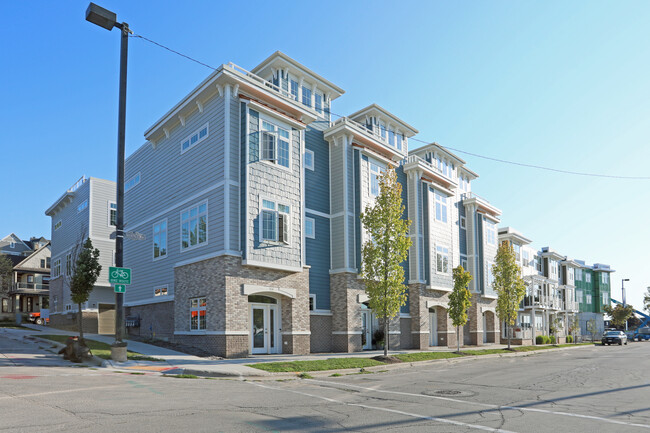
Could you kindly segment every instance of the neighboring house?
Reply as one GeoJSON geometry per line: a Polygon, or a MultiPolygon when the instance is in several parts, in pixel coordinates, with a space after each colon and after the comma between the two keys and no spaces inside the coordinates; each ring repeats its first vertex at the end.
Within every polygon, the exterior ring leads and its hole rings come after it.
{"type": "Polygon", "coordinates": [[[11,233],[0,240],[0,254],[8,255],[13,256],[26,256],[31,254],[34,250],[31,245],[21,239],[13,233],[11,233]]]}
{"type": "Polygon", "coordinates": [[[604,317],[605,313],[603,307],[610,304],[611,291],[610,280],[611,273],[616,272],[608,265],[596,263],[592,266],[586,265],[584,261],[576,260],[576,262],[579,266],[576,270],[575,280],[576,290],[576,299],[579,306],[579,321],[581,334],[587,336],[591,334],[587,331],[587,324],[589,320],[595,320],[598,335],[604,333],[604,317]]]}
{"type": "Polygon", "coordinates": [[[5,255],[12,262],[12,272],[9,283],[0,294],[0,320],[15,320],[15,312],[22,313],[37,312],[48,306],[50,263],[50,244],[48,240],[42,237],[38,238],[33,237],[28,241],[21,240],[13,233],[0,240],[0,255],[5,255]]]}
{"type": "Polygon", "coordinates": [[[50,296],[50,326],[76,330],[78,306],[72,302],[69,287],[74,262],[81,246],[86,239],[90,237],[94,248],[99,249],[102,270],[88,301],[82,305],[82,314],[85,330],[93,333],[114,334],[115,299],[113,290],[108,281],[108,268],[114,265],[115,242],[111,237],[115,230],[116,208],[115,204],[116,192],[115,182],[96,178],[83,176],[46,210],[45,214],[51,217],[52,226],[50,296]]]}
{"type": "Polygon", "coordinates": [[[133,280],[125,295],[127,315],[141,320],[129,320],[131,333],[165,338],[200,347],[222,356],[241,356],[251,353],[300,353],[334,351],[355,351],[372,348],[377,323],[360,278],[361,248],[366,238],[358,216],[379,194],[378,175],[389,166],[395,167],[404,192],[405,218],[413,219],[415,243],[404,269],[411,294],[398,319],[390,324],[390,344],[393,349],[456,343],[446,312],[452,267],[463,262],[475,278],[472,287],[474,301],[464,339],[469,344],[498,341],[499,327],[494,312],[496,298],[491,288],[491,267],[497,247],[496,225],[501,211],[471,192],[469,183],[477,177],[462,160],[435,144],[409,153],[408,141],[418,130],[375,103],[332,123],[330,116],[331,102],[343,94],[343,90],[279,51],[249,72],[233,64],[221,66],[145,132],[146,143],[125,160],[125,228],[145,234],[147,241],[125,240],[124,265],[133,269],[133,280]]]}

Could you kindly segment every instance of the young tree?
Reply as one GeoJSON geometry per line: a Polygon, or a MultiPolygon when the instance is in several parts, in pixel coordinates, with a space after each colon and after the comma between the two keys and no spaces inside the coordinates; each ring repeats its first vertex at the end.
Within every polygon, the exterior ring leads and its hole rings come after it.
{"type": "Polygon", "coordinates": [[[550,330],[549,330],[552,335],[554,336],[555,340],[555,344],[559,344],[558,338],[558,334],[559,330],[563,328],[563,323],[561,318],[559,317],[555,317],[551,322],[550,330]]]}
{"type": "Polygon", "coordinates": [[[388,321],[397,315],[400,309],[406,302],[406,287],[404,283],[404,271],[401,265],[407,258],[408,250],[411,245],[411,239],[407,236],[410,221],[402,219],[404,211],[401,194],[402,190],[401,186],[397,181],[397,176],[394,170],[389,168],[379,178],[380,194],[376,197],[375,206],[367,206],[360,217],[364,228],[369,236],[369,240],[364,243],[362,250],[362,270],[361,275],[365,282],[365,290],[369,298],[369,306],[378,318],[383,320],[385,340],[383,356],[387,356],[389,338],[388,321]]]}
{"type": "Polygon", "coordinates": [[[502,243],[499,247],[495,259],[495,263],[492,268],[494,277],[493,287],[498,296],[496,311],[499,318],[506,323],[508,330],[508,350],[511,350],[511,328],[515,323],[519,306],[526,292],[526,287],[521,275],[521,270],[516,262],[516,258],[513,247],[506,243],[502,243]]]}
{"type": "Polygon", "coordinates": [[[595,319],[591,319],[587,321],[586,326],[587,332],[590,333],[592,342],[594,342],[595,338],[595,337],[598,332],[597,324],[595,319]]]}
{"type": "Polygon", "coordinates": [[[609,305],[604,306],[603,309],[611,318],[611,323],[615,328],[624,327],[626,322],[632,315],[634,311],[634,307],[628,304],[624,307],[620,304],[618,304],[613,308],[609,305]]]}
{"type": "Polygon", "coordinates": [[[454,287],[449,296],[448,313],[452,320],[452,324],[456,327],[457,345],[457,352],[460,353],[460,349],[459,328],[467,323],[468,317],[468,310],[471,305],[471,294],[468,288],[468,285],[472,279],[471,274],[463,269],[460,265],[453,269],[453,275],[454,287]]]}
{"type": "Polygon", "coordinates": [[[579,319],[577,314],[574,314],[570,319],[569,318],[570,322],[569,332],[572,336],[573,340],[573,343],[576,344],[577,342],[577,334],[580,329],[579,319]]]}
{"type": "Polygon", "coordinates": [[[78,305],[78,321],[80,340],[83,343],[82,309],[81,304],[87,301],[93,289],[102,267],[99,263],[99,250],[93,247],[89,237],[84,243],[77,257],[72,270],[72,276],[70,280],[70,288],[72,301],[78,305]]]}
{"type": "Polygon", "coordinates": [[[650,315],[650,287],[648,287],[643,299],[644,307],[645,311],[649,313],[650,315]]]}

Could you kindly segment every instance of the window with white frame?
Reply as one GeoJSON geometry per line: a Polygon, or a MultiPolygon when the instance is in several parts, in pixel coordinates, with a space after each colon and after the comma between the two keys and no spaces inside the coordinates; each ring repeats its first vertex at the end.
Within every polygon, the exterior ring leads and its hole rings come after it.
{"type": "Polygon", "coordinates": [[[591,274],[589,272],[585,272],[585,282],[590,283],[591,283],[591,274]]]}
{"type": "Polygon", "coordinates": [[[154,287],[154,297],[160,296],[164,296],[168,295],[168,287],[167,285],[164,285],[160,286],[154,287]]]}
{"type": "Polygon", "coordinates": [[[466,229],[466,218],[465,216],[461,216],[460,219],[460,228],[462,229],[466,229]]]}
{"type": "Polygon", "coordinates": [[[575,281],[581,281],[583,280],[582,276],[583,274],[582,269],[575,269],[575,281]]]}
{"type": "Polygon", "coordinates": [[[309,297],[309,311],[314,311],[316,308],[316,295],[314,294],[310,294],[309,297]]]}
{"type": "Polygon", "coordinates": [[[486,240],[488,245],[496,245],[497,243],[496,227],[495,223],[491,221],[486,219],[485,222],[486,222],[485,226],[486,230],[486,240]]]}
{"type": "Polygon", "coordinates": [[[273,162],[284,167],[289,168],[290,166],[290,132],[286,129],[280,127],[272,123],[262,119],[261,134],[261,159],[266,161],[273,162]]]}
{"type": "Polygon", "coordinates": [[[558,275],[558,266],[557,261],[549,259],[550,275],[551,278],[556,279],[557,279],[558,275]]]}
{"type": "Polygon", "coordinates": [[[66,256],[66,270],[65,275],[70,276],[72,273],[72,255],[73,254],[69,253],[66,256]]]}
{"type": "Polygon", "coordinates": [[[62,220],[60,220],[55,223],[54,228],[55,231],[59,229],[62,225],[62,220]]]}
{"type": "Polygon", "coordinates": [[[285,244],[289,244],[290,236],[290,206],[269,200],[262,199],[261,224],[261,240],[265,241],[280,242],[285,244]]]}
{"type": "Polygon", "coordinates": [[[400,151],[402,150],[403,138],[403,134],[397,133],[395,135],[395,142],[396,148],[400,151]]]}
{"type": "Polygon", "coordinates": [[[592,304],[592,296],[591,294],[587,294],[586,297],[586,303],[588,304],[592,304]]]}
{"type": "Polygon", "coordinates": [[[181,154],[185,152],[204,140],[209,136],[209,123],[207,123],[200,128],[181,141],[181,154]]]}
{"type": "Polygon", "coordinates": [[[54,260],[54,267],[53,265],[52,272],[53,278],[59,277],[61,274],[61,258],[54,260]]]}
{"type": "Polygon", "coordinates": [[[207,206],[207,201],[205,201],[181,212],[181,248],[184,250],[203,244],[207,242],[207,219],[208,215],[207,206]]]}
{"type": "Polygon", "coordinates": [[[72,311],[72,305],[70,304],[66,304],[65,307],[65,311],[72,311]]]}
{"type": "Polygon", "coordinates": [[[127,192],[139,184],[141,180],[141,176],[139,172],[126,181],[124,185],[124,190],[125,194],[127,192]]]}
{"type": "Polygon", "coordinates": [[[609,282],[609,274],[605,272],[604,271],[601,275],[601,282],[604,284],[608,284],[609,282]]]}
{"type": "Polygon", "coordinates": [[[310,217],[305,217],[305,222],[304,226],[305,230],[305,236],[306,238],[315,239],[315,219],[310,217]]]}
{"type": "Polygon", "coordinates": [[[436,220],[445,223],[447,222],[448,213],[447,204],[447,197],[437,191],[434,191],[435,201],[435,214],[436,220]]]}
{"type": "Polygon", "coordinates": [[[609,294],[605,292],[603,293],[602,294],[602,305],[604,306],[609,305],[610,301],[609,294]]]}
{"type": "Polygon", "coordinates": [[[460,263],[464,270],[467,271],[468,269],[467,257],[463,255],[461,255],[460,259],[460,263]]]}
{"type": "Polygon", "coordinates": [[[487,287],[491,288],[493,287],[494,279],[493,267],[494,263],[489,261],[486,261],[486,274],[487,278],[486,281],[487,287]]]}
{"type": "Polygon", "coordinates": [[[523,251],[522,249],[522,259],[523,257],[522,265],[525,266],[529,266],[530,262],[530,258],[528,250],[524,249],[523,251]]]}
{"type": "Polygon", "coordinates": [[[521,257],[521,246],[518,244],[512,243],[513,248],[515,255],[516,260],[519,261],[520,261],[521,257]]]}
{"type": "Polygon", "coordinates": [[[312,93],[311,89],[305,86],[302,86],[302,104],[307,106],[310,107],[312,106],[312,93]]]}
{"type": "Polygon", "coordinates": [[[449,266],[450,268],[449,259],[449,251],[448,247],[440,246],[436,246],[436,272],[441,273],[445,273],[445,274],[449,273],[449,266]]]}
{"type": "Polygon", "coordinates": [[[543,329],[543,317],[540,315],[535,315],[535,323],[537,330],[539,330],[543,329]]]}
{"type": "Polygon", "coordinates": [[[315,109],[318,113],[322,113],[323,109],[323,94],[317,91],[314,95],[314,103],[315,109]]]}
{"type": "Polygon", "coordinates": [[[313,171],[314,169],[314,152],[310,150],[305,150],[304,159],[304,164],[305,168],[313,171]]]}
{"type": "Polygon", "coordinates": [[[207,303],[205,297],[201,297],[199,298],[194,298],[190,299],[190,330],[193,331],[205,330],[207,322],[206,319],[206,307],[207,303]]]}
{"type": "Polygon", "coordinates": [[[167,219],[159,222],[153,226],[153,258],[155,259],[165,257],[167,256],[167,219]]]}
{"type": "Polygon", "coordinates": [[[87,199],[82,202],[82,203],[78,205],[77,209],[78,213],[79,213],[88,208],[88,199],[87,199]]]}
{"type": "Polygon", "coordinates": [[[568,267],[567,266],[568,281],[570,285],[574,285],[575,281],[575,273],[574,268],[568,267]]]}
{"type": "Polygon", "coordinates": [[[370,190],[370,195],[375,197],[379,195],[380,191],[379,180],[381,173],[382,168],[379,165],[369,161],[370,190]]]}
{"type": "Polygon", "coordinates": [[[299,101],[299,83],[291,78],[290,83],[290,91],[292,96],[295,101],[299,101]]]}
{"type": "Polygon", "coordinates": [[[576,300],[577,302],[582,303],[584,302],[583,295],[583,291],[581,290],[576,290],[576,300]]]}
{"type": "Polygon", "coordinates": [[[109,225],[112,226],[116,226],[117,214],[117,204],[114,202],[109,202],[108,208],[109,214],[109,225]]]}

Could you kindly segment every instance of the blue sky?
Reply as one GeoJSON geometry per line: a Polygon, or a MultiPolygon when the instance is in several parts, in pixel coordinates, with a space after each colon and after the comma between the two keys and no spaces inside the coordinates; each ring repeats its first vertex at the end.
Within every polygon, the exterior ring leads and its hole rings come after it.
{"type": "MultiPolygon", "coordinates": [[[[650,2],[577,1],[337,2],[103,1],[98,4],[116,12],[135,32],[214,66],[231,61],[249,70],[276,50],[281,50],[346,90],[346,94],[333,103],[332,112],[346,115],[375,101],[420,130],[417,138],[483,155],[563,169],[614,175],[648,176],[650,155],[650,2]]],[[[4,165],[0,178],[4,188],[0,235],[14,232],[25,239],[32,235],[50,236],[50,221],[43,211],[82,174],[115,180],[119,36],[84,21],[88,1],[2,1],[0,85],[5,103],[0,106],[0,140],[4,165]]],[[[548,246],[574,258],[610,264],[617,271],[611,279],[617,288],[622,278],[628,278],[628,301],[640,307],[642,294],[650,283],[647,255],[650,181],[579,177],[496,163],[458,153],[480,177],[472,188],[503,211],[503,223],[521,230],[537,247],[548,246]]],[[[127,156],[144,143],[143,131],[209,74],[210,70],[136,38],[130,40],[127,109],[127,156]]],[[[612,291],[620,299],[620,288],[612,291]]]]}

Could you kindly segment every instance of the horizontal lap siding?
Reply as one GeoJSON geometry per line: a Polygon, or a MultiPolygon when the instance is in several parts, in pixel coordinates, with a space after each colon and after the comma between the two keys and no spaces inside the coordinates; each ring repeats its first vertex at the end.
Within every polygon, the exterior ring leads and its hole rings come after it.
{"type": "Polygon", "coordinates": [[[74,192],[73,199],[55,214],[52,218],[52,267],[56,259],[61,259],[61,271],[65,270],[65,254],[84,237],[88,235],[88,230],[89,212],[90,206],[81,212],[77,212],[77,207],[85,200],[90,200],[90,181],[89,179],[74,192]],[[54,226],[59,220],[63,223],[58,230],[54,230],[54,226]]]}
{"type": "MultiPolygon", "coordinates": [[[[125,302],[160,301],[161,297],[154,297],[154,287],[167,285],[169,298],[174,294],[174,267],[178,263],[197,259],[203,256],[217,253],[225,249],[224,240],[224,190],[225,186],[224,159],[224,98],[216,96],[204,103],[203,114],[196,110],[185,119],[185,126],[178,124],[170,130],[170,137],[161,139],[154,147],[150,145],[142,147],[128,158],[125,169],[125,179],[129,179],[137,173],[141,174],[141,183],[125,193],[125,229],[138,231],[146,236],[145,241],[125,240],[124,262],[126,266],[133,269],[133,284],[127,287],[125,302]],[[207,243],[181,252],[181,212],[208,199],[207,243]],[[153,260],[153,225],[167,219],[167,256],[153,260]],[[181,142],[209,122],[209,136],[181,154],[181,142]]],[[[236,102],[231,101],[231,162],[238,157],[237,145],[239,128],[236,102]]],[[[230,242],[239,242],[236,229],[230,242]]],[[[231,200],[238,195],[238,191],[230,189],[231,200]]],[[[238,218],[235,207],[233,218],[236,227],[238,218]]],[[[237,182],[237,168],[231,174],[237,182]]]]}
{"type": "Polygon", "coordinates": [[[305,133],[306,149],[314,152],[314,170],[305,169],[305,208],[314,210],[325,213],[329,213],[330,207],[329,172],[329,146],[328,142],[324,140],[322,130],[328,127],[330,123],[323,121],[315,121],[307,127],[305,133]]]}
{"type": "Polygon", "coordinates": [[[330,266],[329,262],[330,258],[329,254],[330,244],[330,232],[329,219],[306,212],[306,216],[314,219],[315,225],[315,239],[306,239],[306,264],[310,266],[309,275],[309,288],[310,294],[316,294],[316,309],[330,310],[330,283],[329,272],[330,266]]]}
{"type": "MultiPolygon", "coordinates": [[[[330,195],[330,206],[331,214],[334,215],[344,211],[344,171],[343,146],[340,142],[338,146],[332,146],[330,153],[330,182],[331,186],[330,195]]],[[[344,256],[344,219],[341,215],[331,218],[331,265],[333,269],[339,269],[345,267],[344,256]]]]}
{"type": "Polygon", "coordinates": [[[95,178],[91,178],[92,186],[92,191],[91,210],[92,218],[91,225],[93,238],[99,238],[108,239],[115,230],[115,226],[109,225],[110,209],[110,203],[116,203],[116,183],[114,182],[95,178]]]}

